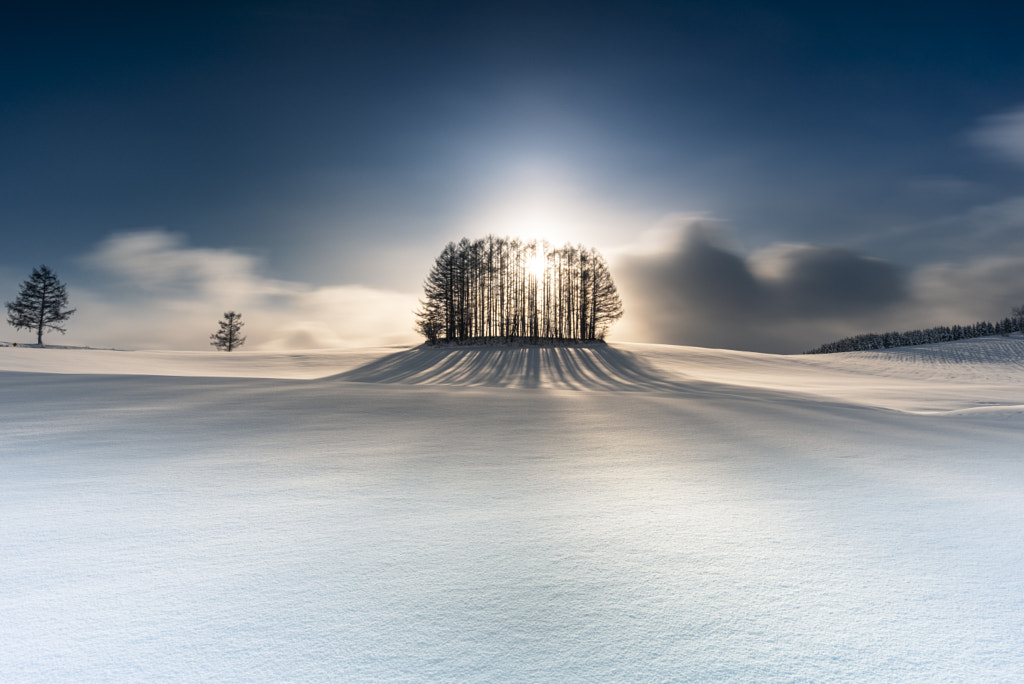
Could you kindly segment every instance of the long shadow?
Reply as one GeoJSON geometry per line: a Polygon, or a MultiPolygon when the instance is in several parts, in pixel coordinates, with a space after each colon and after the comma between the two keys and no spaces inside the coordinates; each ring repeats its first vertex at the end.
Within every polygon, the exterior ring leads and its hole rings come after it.
{"type": "Polygon", "coordinates": [[[755,402],[765,406],[788,407],[806,411],[809,407],[842,406],[845,410],[894,412],[889,409],[854,404],[801,392],[723,384],[680,377],[667,378],[651,367],[640,356],[604,345],[587,347],[458,348],[433,348],[425,346],[395,353],[354,369],[320,381],[338,380],[348,382],[420,385],[453,385],[487,387],[536,388],[624,392],[655,392],[706,398],[712,401],[728,398],[735,401],[755,402]]]}
{"type": "Polygon", "coordinates": [[[530,388],[543,387],[582,390],[646,391],[653,390],[679,390],[685,387],[682,383],[665,379],[632,354],[603,345],[586,347],[458,348],[435,348],[424,346],[392,354],[333,377],[347,382],[457,385],[530,388]]]}

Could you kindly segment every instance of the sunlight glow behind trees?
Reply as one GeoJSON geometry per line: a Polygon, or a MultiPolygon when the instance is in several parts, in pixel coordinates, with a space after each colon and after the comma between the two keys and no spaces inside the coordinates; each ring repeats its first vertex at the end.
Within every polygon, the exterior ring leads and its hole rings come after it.
{"type": "Polygon", "coordinates": [[[604,258],[595,249],[569,245],[555,249],[546,241],[499,238],[492,235],[474,242],[464,238],[458,243],[450,242],[438,257],[425,282],[425,299],[417,316],[417,330],[432,343],[439,341],[473,341],[483,339],[545,339],[571,341],[603,339],[610,325],[622,316],[622,305],[604,258]]]}

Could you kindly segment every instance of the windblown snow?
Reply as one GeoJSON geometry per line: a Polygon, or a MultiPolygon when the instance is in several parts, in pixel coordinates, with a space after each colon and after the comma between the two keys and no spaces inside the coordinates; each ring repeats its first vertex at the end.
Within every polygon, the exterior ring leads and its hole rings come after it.
{"type": "Polygon", "coordinates": [[[1024,339],[1014,335],[884,351],[816,356],[783,356],[642,344],[558,348],[397,348],[301,353],[140,352],[0,347],[0,680],[5,682],[192,681],[587,681],[1017,681],[1024,666],[1024,339]]]}

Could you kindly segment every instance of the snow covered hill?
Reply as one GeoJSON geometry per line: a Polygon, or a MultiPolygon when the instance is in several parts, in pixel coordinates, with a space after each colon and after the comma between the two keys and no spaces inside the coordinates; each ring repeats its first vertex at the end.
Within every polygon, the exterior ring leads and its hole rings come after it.
{"type": "Polygon", "coordinates": [[[213,352],[125,351],[52,348],[5,348],[0,355],[0,371],[73,374],[136,375],[297,379],[335,378],[347,382],[591,390],[670,391],[737,387],[813,395],[830,399],[905,410],[950,410],[997,406],[1018,407],[1024,403],[1024,336],[1014,335],[870,352],[784,356],[702,348],[630,343],[573,347],[427,347],[297,352],[213,352]]]}
{"type": "Polygon", "coordinates": [[[1017,336],[863,353],[792,357],[635,343],[561,349],[425,348],[296,353],[136,352],[0,347],[0,681],[1013,681],[1024,668],[1024,459],[1024,340],[1017,336]]]}

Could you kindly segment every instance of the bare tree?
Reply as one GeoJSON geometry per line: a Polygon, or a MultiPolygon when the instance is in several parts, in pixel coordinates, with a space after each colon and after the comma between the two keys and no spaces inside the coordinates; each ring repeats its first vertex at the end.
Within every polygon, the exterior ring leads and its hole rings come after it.
{"type": "Polygon", "coordinates": [[[45,330],[54,330],[63,334],[67,331],[60,324],[67,320],[75,313],[76,309],[65,309],[68,302],[66,287],[48,267],[42,265],[38,268],[34,268],[29,279],[23,282],[18,296],[14,302],[5,303],[8,313],[8,323],[17,329],[33,329],[37,335],[37,343],[42,346],[42,336],[45,330]]]}
{"type": "Polygon", "coordinates": [[[438,302],[429,298],[426,302],[421,300],[421,309],[416,312],[417,319],[416,330],[426,338],[428,342],[432,344],[438,341],[445,329],[445,322],[442,313],[442,307],[438,302]]]}
{"type": "Polygon", "coordinates": [[[597,250],[568,245],[554,250],[548,243],[489,236],[473,242],[466,239],[448,244],[437,258],[424,283],[425,297],[417,314],[417,330],[431,342],[439,340],[468,340],[484,338],[522,339],[602,340],[609,326],[622,316],[622,306],[606,263],[597,250]]]}
{"type": "Polygon", "coordinates": [[[212,346],[214,346],[219,350],[230,352],[244,344],[246,337],[239,334],[244,324],[241,320],[241,314],[232,311],[224,312],[223,320],[219,321],[219,331],[210,336],[212,346]]]}

